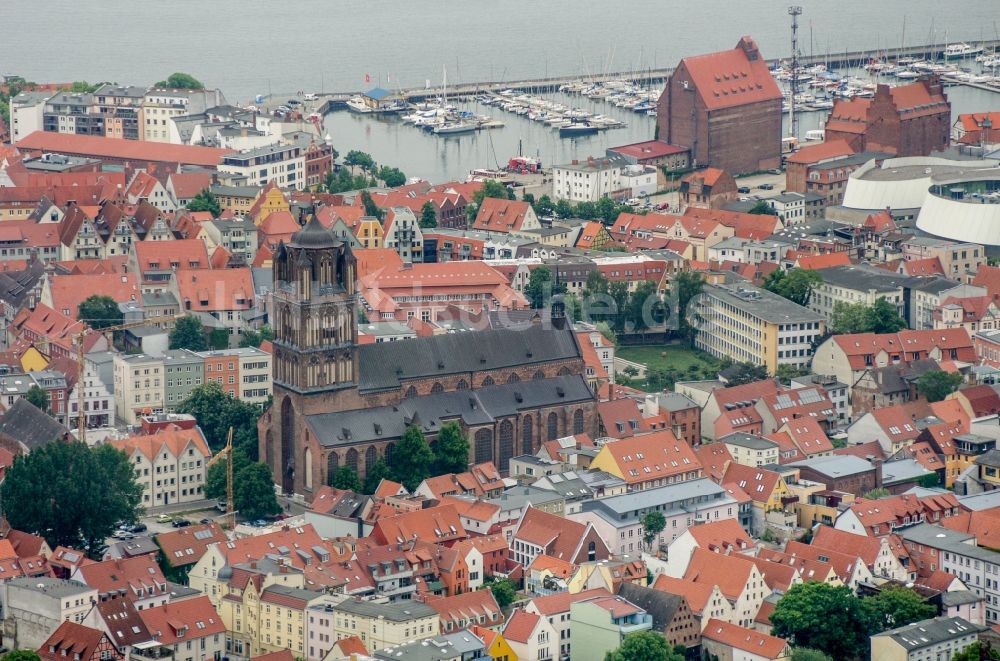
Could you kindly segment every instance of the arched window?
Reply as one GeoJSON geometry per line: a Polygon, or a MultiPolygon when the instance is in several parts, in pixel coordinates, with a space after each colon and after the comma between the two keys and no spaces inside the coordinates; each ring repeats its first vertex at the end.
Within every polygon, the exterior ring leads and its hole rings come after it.
{"type": "Polygon", "coordinates": [[[533,444],[533,421],[532,416],[526,415],[523,420],[522,427],[522,453],[528,455],[534,453],[533,444]]]}
{"type": "Polygon", "coordinates": [[[432,387],[431,392],[432,394],[436,394],[441,393],[445,390],[441,383],[437,382],[435,382],[432,387]]]}
{"type": "Polygon", "coordinates": [[[345,464],[356,472],[358,471],[358,453],[356,449],[352,448],[347,452],[345,464]]]}
{"type": "Polygon", "coordinates": [[[394,443],[389,443],[385,448],[385,462],[390,466],[392,465],[392,461],[394,448],[394,443]]]}
{"type": "Polygon", "coordinates": [[[508,384],[517,383],[521,380],[519,376],[515,373],[511,373],[508,378],[507,381],[508,384]]]}
{"type": "Polygon", "coordinates": [[[514,428],[510,420],[505,420],[501,422],[499,429],[499,464],[498,468],[502,471],[508,470],[509,466],[509,459],[513,456],[514,448],[514,428]]]}
{"type": "Polygon", "coordinates": [[[488,376],[482,381],[482,387],[490,386],[494,385],[494,381],[492,377],[488,376]]]}
{"type": "Polygon", "coordinates": [[[592,540],[588,545],[588,561],[596,561],[596,543],[592,540]]]}
{"type": "Polygon", "coordinates": [[[417,396],[417,391],[415,387],[414,386],[410,386],[406,391],[405,393],[405,397],[408,398],[417,396]]]}
{"type": "Polygon", "coordinates": [[[540,380],[545,378],[545,375],[543,371],[539,370],[534,373],[533,377],[533,380],[540,380]]]}
{"type": "Polygon", "coordinates": [[[369,446],[366,451],[365,456],[365,466],[366,472],[370,470],[373,465],[377,462],[378,454],[375,446],[369,446]]]}
{"type": "Polygon", "coordinates": [[[553,412],[548,415],[547,422],[547,440],[555,440],[559,437],[558,430],[558,418],[557,413],[553,412]]]}
{"type": "Polygon", "coordinates": [[[307,447],[304,451],[303,463],[304,469],[304,481],[306,489],[312,489],[313,485],[312,464],[312,456],[311,449],[307,447]]]}
{"type": "Polygon", "coordinates": [[[469,388],[469,385],[464,379],[459,381],[456,387],[457,390],[464,390],[469,388]]]}
{"type": "Polygon", "coordinates": [[[582,409],[577,409],[573,415],[573,434],[582,434],[584,431],[584,413],[582,409]]]}
{"type": "Polygon", "coordinates": [[[572,374],[568,367],[563,366],[558,370],[557,375],[560,376],[564,376],[572,374]]]}
{"type": "Polygon", "coordinates": [[[327,482],[329,483],[339,468],[339,454],[332,450],[327,457],[327,482]]]}
{"type": "Polygon", "coordinates": [[[484,428],[477,431],[475,435],[475,463],[481,463],[493,460],[493,433],[491,429],[484,428]]]}

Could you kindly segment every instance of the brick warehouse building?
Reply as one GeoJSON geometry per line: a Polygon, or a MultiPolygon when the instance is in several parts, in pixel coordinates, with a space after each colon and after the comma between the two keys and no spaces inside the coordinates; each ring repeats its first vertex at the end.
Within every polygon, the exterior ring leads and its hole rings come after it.
{"type": "Polygon", "coordinates": [[[301,494],[309,501],[343,464],[352,467],[362,476],[380,457],[390,461],[393,449],[409,425],[419,426],[431,442],[443,424],[456,420],[469,438],[471,463],[493,462],[503,471],[512,456],[537,451],[542,442],[577,433],[597,434],[597,419],[595,398],[587,383],[581,348],[573,331],[553,320],[553,327],[534,324],[522,330],[509,329],[447,334],[398,342],[358,346],[355,307],[357,262],[350,249],[313,217],[287,244],[280,244],[274,256],[273,349],[273,405],[258,420],[260,454],[285,492],[301,494]]]}
{"type": "Polygon", "coordinates": [[[896,86],[878,85],[874,97],[869,99],[859,98],[837,101],[828,118],[825,128],[825,142],[844,140],[855,152],[872,151],[890,152],[898,156],[925,156],[948,147],[950,140],[951,107],[939,78],[931,76],[906,85],[896,86]]]}
{"type": "Polygon", "coordinates": [[[781,167],[781,152],[782,94],[752,38],[744,35],[734,49],[682,59],[668,81],[658,101],[657,114],[657,138],[669,143],[691,148],[691,166],[713,166],[737,174],[781,167]]]}

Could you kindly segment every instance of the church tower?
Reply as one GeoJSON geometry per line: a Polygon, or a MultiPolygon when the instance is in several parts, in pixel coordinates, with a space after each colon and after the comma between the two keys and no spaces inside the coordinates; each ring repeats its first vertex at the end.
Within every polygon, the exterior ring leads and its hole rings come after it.
{"type": "Polygon", "coordinates": [[[286,494],[312,485],[312,465],[318,454],[306,442],[303,415],[318,412],[329,406],[331,395],[356,387],[358,367],[355,313],[356,261],[350,248],[313,217],[287,244],[280,244],[273,258],[273,294],[272,317],[273,331],[273,404],[268,415],[269,423],[262,431],[261,454],[286,494]]]}

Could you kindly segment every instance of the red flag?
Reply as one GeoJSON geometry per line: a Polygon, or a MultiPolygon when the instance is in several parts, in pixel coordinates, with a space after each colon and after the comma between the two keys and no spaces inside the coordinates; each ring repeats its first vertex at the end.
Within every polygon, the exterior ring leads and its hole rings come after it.
{"type": "Polygon", "coordinates": [[[371,80],[370,74],[366,73],[365,76],[365,82],[370,84],[371,80]]]}

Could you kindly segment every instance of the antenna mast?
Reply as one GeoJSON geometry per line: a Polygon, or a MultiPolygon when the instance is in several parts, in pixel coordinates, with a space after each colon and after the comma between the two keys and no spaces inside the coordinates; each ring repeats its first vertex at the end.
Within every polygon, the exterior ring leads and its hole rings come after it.
{"type": "Polygon", "coordinates": [[[792,54],[791,77],[791,91],[789,121],[789,135],[793,137],[797,137],[797,119],[795,112],[796,97],[798,93],[799,54],[797,33],[798,27],[798,17],[802,14],[803,10],[801,6],[790,6],[787,13],[792,17],[791,30],[791,48],[792,54]]]}

